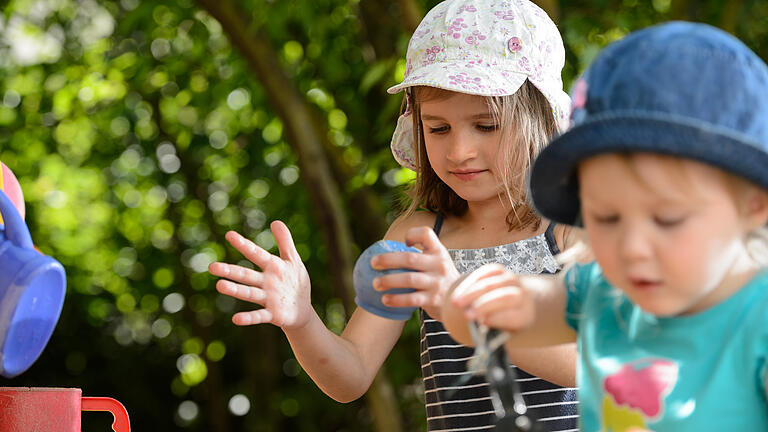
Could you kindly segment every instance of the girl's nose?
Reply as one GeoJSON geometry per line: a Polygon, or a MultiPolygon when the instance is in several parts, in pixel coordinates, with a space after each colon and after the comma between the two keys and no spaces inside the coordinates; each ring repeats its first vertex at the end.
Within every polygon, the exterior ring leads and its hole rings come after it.
{"type": "Polygon", "coordinates": [[[471,137],[467,136],[469,134],[456,134],[450,142],[446,157],[450,162],[458,165],[477,156],[477,148],[471,137]]]}

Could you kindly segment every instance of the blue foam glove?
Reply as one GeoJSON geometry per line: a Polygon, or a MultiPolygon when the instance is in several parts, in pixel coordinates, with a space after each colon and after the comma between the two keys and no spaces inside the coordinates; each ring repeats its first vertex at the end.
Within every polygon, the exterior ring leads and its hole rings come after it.
{"type": "Polygon", "coordinates": [[[382,295],[387,294],[400,294],[414,292],[414,288],[395,288],[384,291],[375,291],[372,285],[373,279],[389,274],[415,271],[411,269],[400,269],[376,270],[371,267],[370,261],[374,256],[384,253],[407,251],[408,252],[422,252],[415,248],[407,246],[399,241],[381,240],[368,247],[358,258],[353,271],[353,281],[356,294],[355,301],[357,305],[374,314],[388,319],[406,321],[417,307],[395,307],[387,306],[382,303],[382,295]]]}

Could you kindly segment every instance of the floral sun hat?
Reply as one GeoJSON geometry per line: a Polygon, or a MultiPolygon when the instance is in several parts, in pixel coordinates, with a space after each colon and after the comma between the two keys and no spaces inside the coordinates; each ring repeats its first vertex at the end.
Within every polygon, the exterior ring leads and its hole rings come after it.
{"type": "MultiPolygon", "coordinates": [[[[406,70],[403,82],[388,89],[391,95],[414,86],[426,86],[480,96],[501,96],[514,94],[527,79],[542,93],[549,102],[560,132],[567,128],[570,99],[564,91],[561,76],[565,55],[562,39],[556,26],[543,10],[528,0],[446,0],[430,10],[411,37],[406,56],[406,70]]],[[[414,144],[410,100],[405,111],[399,118],[391,143],[392,154],[400,165],[416,171],[418,160],[414,144]]]]}

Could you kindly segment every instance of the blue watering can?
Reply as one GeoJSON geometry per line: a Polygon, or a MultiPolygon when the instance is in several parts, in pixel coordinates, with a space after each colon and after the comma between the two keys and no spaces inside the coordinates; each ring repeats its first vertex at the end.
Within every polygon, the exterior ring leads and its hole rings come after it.
{"type": "Polygon", "coordinates": [[[0,223],[0,375],[10,378],[19,375],[30,367],[37,359],[45,347],[55,327],[61,313],[66,287],[66,279],[64,269],[60,263],[53,258],[41,254],[34,249],[29,230],[11,201],[4,192],[0,191],[0,210],[5,226],[0,223]]]}

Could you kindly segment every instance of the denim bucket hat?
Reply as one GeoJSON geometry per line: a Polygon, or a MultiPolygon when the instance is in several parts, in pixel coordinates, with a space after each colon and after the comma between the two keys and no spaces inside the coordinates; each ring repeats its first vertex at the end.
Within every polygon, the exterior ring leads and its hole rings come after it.
{"type": "MultiPolygon", "coordinates": [[[[564,46],[557,27],[543,10],[529,0],[448,0],[438,4],[428,12],[411,37],[406,56],[406,68],[403,81],[387,90],[391,95],[415,86],[428,86],[468,94],[484,96],[502,96],[514,94],[528,80],[543,94],[550,104],[554,118],[560,130],[567,128],[570,99],[563,89],[561,73],[565,60],[564,46]]],[[[418,158],[414,144],[411,103],[408,99],[405,111],[399,118],[391,143],[392,153],[399,165],[417,171],[418,158]]]]}
{"type": "Polygon", "coordinates": [[[569,225],[580,225],[580,207],[576,169],[580,161],[599,154],[615,152],[650,152],[687,158],[712,165],[768,189],[768,66],[739,40],[720,30],[705,24],[673,22],[638,31],[604,49],[574,86],[570,129],[552,141],[539,155],[533,164],[529,183],[530,195],[534,208],[546,218],[569,225]]]}

